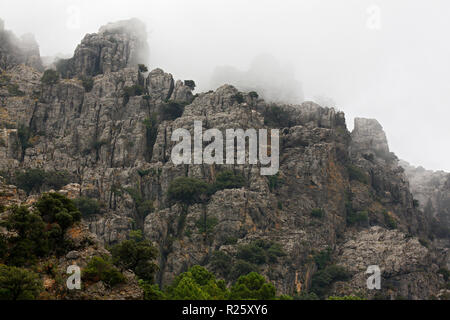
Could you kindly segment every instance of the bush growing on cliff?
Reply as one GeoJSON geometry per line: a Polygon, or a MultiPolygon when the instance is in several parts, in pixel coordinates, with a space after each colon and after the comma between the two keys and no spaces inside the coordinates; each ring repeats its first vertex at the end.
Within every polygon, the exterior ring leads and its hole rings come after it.
{"type": "Polygon", "coordinates": [[[349,165],[348,164],[347,169],[349,175],[349,179],[352,180],[358,181],[364,184],[368,184],[369,183],[369,179],[366,173],[361,169],[353,165],[349,165]]]}
{"type": "Polygon", "coordinates": [[[238,247],[238,250],[236,256],[238,258],[253,264],[260,265],[265,263],[267,259],[265,250],[260,246],[255,244],[256,243],[251,243],[253,244],[242,245],[238,247]]]}
{"type": "Polygon", "coordinates": [[[28,270],[11,266],[0,265],[0,300],[33,300],[37,298],[39,294],[43,289],[42,283],[37,274],[28,270]]]}
{"type": "Polygon", "coordinates": [[[38,191],[45,183],[46,175],[44,170],[38,169],[29,169],[23,172],[17,172],[13,181],[14,184],[19,188],[23,190],[28,194],[34,190],[38,191]]]}
{"type": "Polygon", "coordinates": [[[102,281],[108,285],[112,287],[118,284],[125,282],[125,278],[121,272],[116,268],[112,265],[111,259],[106,256],[104,257],[94,256],[88,263],[86,268],[82,272],[82,278],[86,281],[90,281],[95,282],[102,281]]]}
{"type": "Polygon", "coordinates": [[[289,113],[284,109],[278,106],[274,105],[273,106],[269,106],[265,108],[263,112],[264,120],[264,124],[271,127],[280,128],[290,127],[291,126],[291,122],[289,113]]]}
{"type": "Polygon", "coordinates": [[[384,220],[386,225],[389,229],[396,229],[397,227],[397,223],[394,217],[387,211],[383,211],[384,220]]]}
{"type": "Polygon", "coordinates": [[[182,116],[184,109],[185,105],[182,103],[175,102],[173,101],[169,101],[162,106],[161,111],[161,120],[171,121],[176,119],[182,116]]]}
{"type": "Polygon", "coordinates": [[[266,263],[276,263],[278,260],[278,258],[286,255],[283,250],[281,246],[277,243],[269,241],[263,240],[258,240],[248,244],[239,246],[236,254],[236,258],[243,260],[256,265],[260,265],[266,263]]]}
{"type": "Polygon", "coordinates": [[[66,185],[70,183],[71,176],[68,172],[64,171],[50,171],[44,173],[44,185],[49,188],[57,190],[59,190],[66,185]]]}
{"type": "Polygon", "coordinates": [[[346,220],[348,225],[352,225],[356,224],[365,223],[368,221],[368,212],[366,211],[357,211],[357,212],[352,209],[353,210],[347,211],[347,213],[346,220]]]}
{"type": "Polygon", "coordinates": [[[56,84],[59,80],[59,74],[57,71],[49,69],[46,69],[41,79],[41,82],[46,85],[52,85],[56,84]]]}
{"type": "Polygon", "coordinates": [[[324,211],[322,209],[318,208],[313,208],[311,212],[311,216],[315,218],[319,218],[319,219],[324,217],[324,211]]]}
{"type": "Polygon", "coordinates": [[[45,194],[36,202],[35,207],[39,212],[45,222],[50,223],[58,223],[60,227],[64,230],[71,226],[73,223],[81,220],[81,213],[77,208],[72,200],[64,196],[57,193],[49,193],[45,194]]]}
{"type": "Polygon", "coordinates": [[[227,278],[227,279],[231,280],[235,280],[239,278],[240,276],[250,274],[248,273],[255,272],[259,272],[259,269],[257,265],[241,259],[237,259],[233,264],[230,273],[227,278]]]}
{"type": "Polygon", "coordinates": [[[318,270],[322,270],[323,269],[331,262],[331,258],[332,250],[331,248],[326,248],[328,249],[323,250],[313,256],[314,260],[318,268],[318,270]]]}
{"type": "Polygon", "coordinates": [[[122,96],[123,97],[125,102],[128,103],[130,97],[136,96],[140,96],[144,94],[145,90],[146,89],[142,86],[137,84],[135,84],[131,86],[127,86],[123,87],[123,91],[122,96]]]}
{"type": "Polygon", "coordinates": [[[257,92],[253,91],[251,91],[250,93],[249,91],[249,96],[253,99],[258,99],[259,96],[257,92]]]}
{"type": "Polygon", "coordinates": [[[9,182],[15,185],[19,188],[27,192],[27,194],[33,191],[40,192],[44,187],[58,190],[70,182],[70,176],[67,172],[61,171],[51,171],[47,172],[41,169],[35,168],[37,169],[27,169],[23,171],[16,171],[14,177],[9,178],[9,182]]]}
{"type": "Polygon", "coordinates": [[[99,201],[95,199],[87,197],[80,197],[76,199],[74,199],[74,203],[77,208],[81,213],[83,217],[87,217],[95,214],[99,214],[101,211],[101,205],[99,201]]]}
{"type": "Polygon", "coordinates": [[[244,102],[244,98],[242,94],[242,93],[239,92],[237,93],[236,94],[232,96],[232,100],[233,98],[238,104],[239,102],[239,104],[244,102]]]}
{"type": "Polygon", "coordinates": [[[277,173],[277,174],[269,176],[267,176],[269,189],[272,192],[280,187],[282,183],[282,179],[279,177],[279,173],[277,173]]]}
{"type": "Polygon", "coordinates": [[[45,224],[38,212],[30,212],[26,206],[13,206],[4,224],[6,228],[9,232],[14,232],[17,236],[5,239],[7,251],[3,253],[5,261],[8,265],[19,266],[30,265],[34,263],[37,257],[41,257],[48,253],[49,249],[47,235],[45,231],[45,224]]]}
{"type": "Polygon", "coordinates": [[[90,92],[93,89],[94,81],[92,77],[82,77],[81,82],[82,80],[82,84],[85,89],[86,92],[90,92]]]}
{"type": "Polygon", "coordinates": [[[196,85],[194,81],[192,80],[186,80],[185,79],[184,84],[187,86],[192,89],[195,89],[196,85]]]}
{"type": "Polygon", "coordinates": [[[140,279],[138,282],[140,287],[143,289],[144,293],[144,300],[166,300],[167,298],[166,294],[161,290],[157,284],[152,284],[140,279]]]}
{"type": "Polygon", "coordinates": [[[173,180],[170,184],[168,190],[168,196],[169,200],[176,202],[180,202],[189,205],[195,203],[202,202],[206,199],[206,195],[210,187],[207,183],[202,180],[196,178],[184,177],[180,177],[173,180]]]}
{"type": "Polygon", "coordinates": [[[16,206],[12,207],[11,211],[6,220],[5,225],[8,231],[13,232],[16,236],[7,238],[7,250],[4,256],[5,261],[10,265],[19,266],[32,265],[38,257],[43,257],[51,253],[59,255],[66,252],[68,244],[64,239],[64,231],[76,221],[80,220],[80,214],[70,199],[58,194],[44,194],[35,204],[35,210],[31,212],[27,207],[22,206],[20,207],[16,206]]]}
{"type": "Polygon", "coordinates": [[[233,171],[229,170],[225,170],[221,172],[216,176],[216,180],[214,184],[214,191],[222,190],[227,189],[242,188],[245,184],[245,177],[241,174],[235,174],[233,171]]]}
{"type": "Polygon", "coordinates": [[[139,72],[146,73],[144,72],[148,72],[148,69],[146,65],[144,64],[138,64],[138,68],[139,72]]]}
{"type": "Polygon", "coordinates": [[[309,291],[316,293],[320,297],[324,298],[330,290],[332,284],[337,281],[345,281],[350,278],[350,274],[343,267],[335,265],[331,265],[315,273],[312,278],[311,290],[309,291]]]}
{"type": "Polygon", "coordinates": [[[218,274],[224,278],[228,277],[231,270],[232,264],[232,257],[223,251],[215,251],[212,255],[210,262],[210,265],[213,271],[218,274]]]}
{"type": "Polygon", "coordinates": [[[157,249],[152,245],[150,241],[141,239],[137,242],[134,238],[129,240],[125,240],[110,249],[114,263],[122,268],[132,270],[139,278],[144,280],[149,283],[153,283],[155,273],[158,269],[158,266],[152,261],[157,258],[158,253],[157,249]]]}

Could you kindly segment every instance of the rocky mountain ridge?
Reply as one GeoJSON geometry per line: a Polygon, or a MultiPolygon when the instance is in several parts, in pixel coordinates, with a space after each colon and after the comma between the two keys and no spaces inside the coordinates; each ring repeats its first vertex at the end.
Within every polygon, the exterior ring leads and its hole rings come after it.
{"type": "MultiPolygon", "coordinates": [[[[330,289],[339,294],[358,291],[372,299],[376,294],[365,289],[365,267],[378,263],[384,280],[391,285],[382,289],[384,296],[394,298],[426,299],[445,295],[445,280],[437,271],[448,262],[448,253],[443,249],[438,250],[431,242],[431,220],[415,204],[407,178],[396,157],[391,153],[381,125],[373,119],[356,119],[354,132],[347,131],[344,113],[309,102],[293,105],[267,103],[254,92],[240,92],[231,85],[224,85],[213,91],[194,94],[191,81],[175,81],[172,75],[158,68],[149,72],[139,66],[147,44],[142,43],[143,25],[133,20],[102,27],[99,32],[85,37],[72,58],[56,65],[62,79],[49,83],[42,82],[42,72],[20,60],[1,68],[5,85],[15,84],[21,94],[0,87],[0,120],[1,126],[0,169],[9,173],[35,168],[50,172],[67,172],[71,183],[79,185],[79,196],[94,198],[104,204],[104,212],[83,218],[90,230],[105,244],[113,244],[125,239],[129,230],[138,229],[159,248],[159,273],[156,280],[163,287],[195,263],[216,270],[218,255],[230,268],[229,275],[238,275],[254,268],[265,275],[282,293],[302,295],[318,284],[317,275],[326,271],[316,259],[325,252],[330,252],[326,265],[335,264],[344,267],[350,274],[347,280],[330,284],[330,289]],[[278,176],[262,177],[258,165],[175,165],[169,160],[172,148],[171,134],[178,127],[193,131],[194,120],[203,121],[203,129],[216,128],[223,131],[228,128],[280,128],[280,168],[278,176]],[[213,184],[224,171],[243,178],[242,186],[217,190],[208,200],[186,206],[169,201],[167,190],[176,177],[191,177],[213,184]],[[241,253],[257,241],[265,241],[273,254],[263,261],[241,253]]],[[[223,270],[217,270],[229,282],[235,281],[223,270]]],[[[30,190],[37,194],[44,190],[30,190]]]]}

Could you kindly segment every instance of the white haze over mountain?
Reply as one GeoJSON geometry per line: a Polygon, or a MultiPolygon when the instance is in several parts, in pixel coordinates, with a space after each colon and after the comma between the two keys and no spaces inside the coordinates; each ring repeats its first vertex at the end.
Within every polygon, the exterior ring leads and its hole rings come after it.
{"type": "Polygon", "coordinates": [[[450,172],[450,124],[450,43],[447,39],[450,28],[450,2],[446,0],[308,0],[298,1],[238,0],[168,1],[130,0],[126,1],[104,0],[1,0],[0,5],[0,18],[5,21],[5,28],[19,35],[32,32],[38,42],[43,56],[69,56],[86,33],[97,32],[100,26],[109,22],[136,17],[145,22],[148,28],[151,68],[160,67],[180,79],[195,79],[198,91],[214,89],[224,81],[245,88],[257,88],[268,100],[281,98],[289,102],[315,100],[345,111],[349,128],[353,128],[353,117],[377,118],[387,133],[391,150],[410,163],[432,169],[444,169],[450,172]]]}

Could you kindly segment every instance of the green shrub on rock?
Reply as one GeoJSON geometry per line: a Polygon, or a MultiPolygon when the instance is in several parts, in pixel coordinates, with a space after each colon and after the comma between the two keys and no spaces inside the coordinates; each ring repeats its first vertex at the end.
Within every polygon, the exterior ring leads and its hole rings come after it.
{"type": "Polygon", "coordinates": [[[114,264],[115,264],[123,268],[132,270],[139,278],[151,283],[154,281],[154,275],[158,269],[158,266],[152,261],[157,258],[158,250],[147,240],[140,239],[138,242],[134,239],[130,239],[117,244],[111,248],[111,252],[114,264]]]}
{"type": "Polygon", "coordinates": [[[59,74],[57,71],[49,69],[46,69],[41,79],[41,82],[46,85],[52,85],[56,84],[59,80],[59,74]]]}
{"type": "Polygon", "coordinates": [[[43,289],[42,283],[37,274],[26,269],[18,268],[17,267],[0,265],[0,300],[33,300],[37,298],[39,294],[43,289]]]}
{"type": "Polygon", "coordinates": [[[319,271],[314,274],[312,279],[311,290],[309,291],[316,293],[320,297],[325,297],[327,293],[328,293],[330,289],[332,284],[337,281],[344,281],[349,279],[350,275],[345,268],[340,266],[334,265],[330,265],[319,271]]]}
{"type": "Polygon", "coordinates": [[[369,182],[369,178],[365,172],[361,169],[356,166],[352,165],[348,165],[347,168],[347,170],[349,175],[349,179],[358,181],[364,184],[368,184],[369,182]]]}
{"type": "Polygon", "coordinates": [[[81,213],[83,217],[87,217],[92,215],[99,214],[101,211],[101,205],[99,201],[98,200],[87,197],[80,197],[74,200],[75,205],[77,208],[81,213]]]}
{"type": "Polygon", "coordinates": [[[71,226],[73,223],[81,220],[81,215],[80,211],[76,207],[74,202],[66,197],[57,193],[46,193],[36,202],[35,207],[38,211],[42,217],[45,222],[50,223],[58,223],[61,227],[64,230],[71,226]]]}
{"type": "Polygon", "coordinates": [[[199,202],[202,202],[206,194],[210,187],[207,183],[202,180],[196,178],[184,177],[180,177],[173,180],[170,184],[168,190],[168,196],[171,201],[180,202],[184,204],[191,204],[199,202]]]}
{"type": "Polygon", "coordinates": [[[319,218],[319,219],[324,217],[324,211],[322,209],[318,208],[313,208],[311,212],[311,216],[315,218],[319,218]]]}
{"type": "Polygon", "coordinates": [[[116,268],[113,265],[111,261],[108,257],[104,257],[94,256],[88,263],[87,267],[82,271],[82,276],[85,281],[90,281],[95,282],[102,281],[112,287],[118,284],[125,282],[125,278],[121,272],[116,268]]]}
{"type": "Polygon", "coordinates": [[[94,81],[92,77],[82,77],[81,82],[82,80],[82,84],[85,89],[86,92],[90,92],[93,89],[94,81]]]}
{"type": "Polygon", "coordinates": [[[239,174],[235,174],[233,171],[229,170],[225,170],[221,172],[216,176],[216,180],[214,184],[214,190],[220,190],[229,189],[240,188],[244,186],[245,184],[245,178],[243,175],[239,174]]]}

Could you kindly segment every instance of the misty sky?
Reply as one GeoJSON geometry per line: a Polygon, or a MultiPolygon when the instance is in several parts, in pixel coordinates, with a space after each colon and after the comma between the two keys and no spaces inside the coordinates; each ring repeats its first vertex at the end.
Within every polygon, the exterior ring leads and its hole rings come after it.
{"type": "MultiPolygon", "coordinates": [[[[271,55],[290,73],[286,80],[294,74],[307,101],[319,97],[333,100],[338,108],[346,113],[348,127],[352,130],[354,117],[377,118],[386,131],[391,150],[414,165],[421,165],[429,169],[450,171],[450,149],[448,139],[450,135],[450,42],[448,38],[450,27],[450,0],[299,0],[295,1],[241,0],[167,1],[131,0],[125,1],[103,0],[0,0],[0,18],[5,21],[5,27],[18,35],[32,32],[40,45],[41,55],[71,54],[85,34],[96,32],[100,26],[108,22],[136,17],[146,23],[149,35],[151,69],[161,67],[178,79],[195,79],[198,91],[211,90],[211,78],[216,66],[232,66],[243,71],[248,70],[254,58],[262,54],[271,55]]],[[[273,78],[284,77],[281,72],[273,78]]]]}

